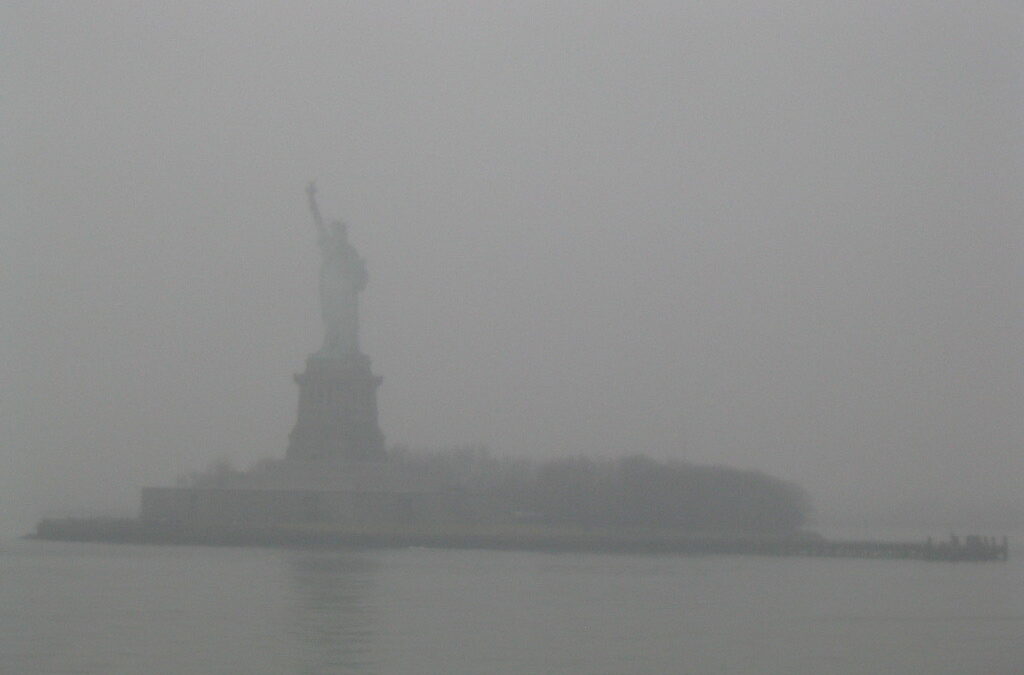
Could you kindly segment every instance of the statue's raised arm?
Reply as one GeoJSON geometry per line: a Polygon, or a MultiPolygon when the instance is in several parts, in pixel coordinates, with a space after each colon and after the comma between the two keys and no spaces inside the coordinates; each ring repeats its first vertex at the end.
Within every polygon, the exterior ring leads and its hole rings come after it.
{"type": "Polygon", "coordinates": [[[316,201],[316,197],[317,189],[314,181],[310,181],[307,186],[306,191],[308,196],[309,204],[318,236],[321,237],[325,235],[326,231],[323,220],[316,201]]]}

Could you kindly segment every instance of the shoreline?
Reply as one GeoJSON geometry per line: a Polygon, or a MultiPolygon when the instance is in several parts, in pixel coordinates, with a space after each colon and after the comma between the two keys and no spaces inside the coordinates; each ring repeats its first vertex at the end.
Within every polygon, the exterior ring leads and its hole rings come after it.
{"type": "Polygon", "coordinates": [[[659,530],[502,525],[398,527],[388,526],[348,528],[326,525],[247,525],[194,527],[153,525],[131,518],[67,518],[42,520],[25,538],[52,541],[166,545],[242,546],[328,550],[420,547],[444,549],[466,549],[571,553],[643,553],[697,555],[755,555],[759,556],[900,559],[961,562],[1004,561],[1008,559],[1008,538],[969,536],[936,542],[930,537],[923,541],[831,540],[809,532],[784,535],[754,535],[698,534],[659,530]]]}

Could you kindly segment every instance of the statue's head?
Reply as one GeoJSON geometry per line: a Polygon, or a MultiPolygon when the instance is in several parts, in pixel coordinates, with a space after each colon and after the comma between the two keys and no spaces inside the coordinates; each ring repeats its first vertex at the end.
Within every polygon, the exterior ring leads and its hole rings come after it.
{"type": "Polygon", "coordinates": [[[335,235],[339,237],[343,238],[347,236],[347,225],[343,221],[339,220],[332,221],[332,230],[335,235]]]}

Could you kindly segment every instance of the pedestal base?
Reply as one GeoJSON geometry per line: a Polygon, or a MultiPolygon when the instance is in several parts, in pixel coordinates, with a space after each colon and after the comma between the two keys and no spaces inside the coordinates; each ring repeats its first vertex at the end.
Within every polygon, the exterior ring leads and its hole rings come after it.
{"type": "Polygon", "coordinates": [[[340,357],[311,356],[307,360],[305,372],[294,377],[299,387],[299,404],[296,424],[290,435],[287,455],[288,459],[338,459],[354,461],[381,460],[385,458],[384,441],[378,422],[376,391],[383,379],[372,374],[369,359],[360,353],[340,357]]]}

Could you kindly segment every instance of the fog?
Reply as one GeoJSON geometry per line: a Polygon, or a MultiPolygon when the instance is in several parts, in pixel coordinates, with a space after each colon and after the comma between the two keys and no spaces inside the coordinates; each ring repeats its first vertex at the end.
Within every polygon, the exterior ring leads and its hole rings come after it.
{"type": "Polygon", "coordinates": [[[164,484],[223,457],[239,465],[284,454],[296,407],[295,374],[322,337],[316,294],[317,253],[303,187],[316,178],[325,216],[344,218],[371,275],[361,306],[362,346],[383,378],[379,402],[386,442],[418,448],[476,443],[506,455],[616,457],[635,453],[763,471],[806,487],[822,518],[950,524],[1021,516],[1022,501],[1022,198],[1023,10],[1017,2],[790,2],[518,3],[3,3],[0,66],[4,90],[0,176],[0,461],[0,527],[21,532],[46,513],[133,511],[143,484],[164,484]]]}

